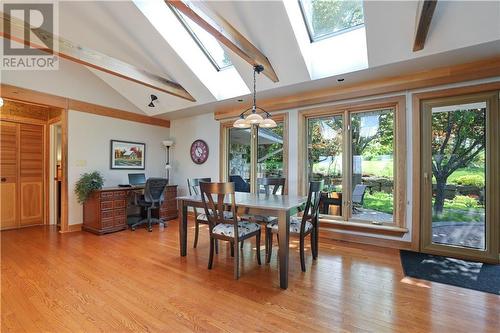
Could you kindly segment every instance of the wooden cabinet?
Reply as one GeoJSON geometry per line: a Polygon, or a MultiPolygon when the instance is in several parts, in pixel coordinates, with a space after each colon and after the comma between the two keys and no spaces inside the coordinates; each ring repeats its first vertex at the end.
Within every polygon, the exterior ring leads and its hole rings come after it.
{"type": "MultiPolygon", "coordinates": [[[[124,188],[117,187],[113,188],[105,188],[94,192],[84,204],[83,223],[82,229],[91,232],[98,234],[104,234],[127,229],[127,209],[132,199],[132,191],[141,191],[137,188],[124,188]]],[[[165,191],[165,200],[160,209],[155,210],[152,215],[160,218],[166,221],[177,218],[177,209],[176,205],[177,189],[177,185],[168,185],[165,191]]]]}

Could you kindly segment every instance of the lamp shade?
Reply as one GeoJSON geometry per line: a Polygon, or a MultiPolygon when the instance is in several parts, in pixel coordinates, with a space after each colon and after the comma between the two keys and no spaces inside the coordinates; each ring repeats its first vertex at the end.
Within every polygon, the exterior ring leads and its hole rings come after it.
{"type": "Polygon", "coordinates": [[[259,124],[264,120],[262,116],[256,113],[252,113],[246,117],[246,121],[251,124],[259,124]]]}
{"type": "Polygon", "coordinates": [[[265,128],[273,128],[277,127],[277,126],[276,122],[273,119],[269,118],[265,118],[259,125],[260,127],[265,128]]]}
{"type": "Polygon", "coordinates": [[[166,140],[162,141],[163,146],[165,147],[169,147],[173,146],[174,142],[171,140],[166,140]]]}
{"type": "Polygon", "coordinates": [[[233,127],[238,128],[248,128],[252,125],[243,118],[239,118],[233,123],[233,127]]]}

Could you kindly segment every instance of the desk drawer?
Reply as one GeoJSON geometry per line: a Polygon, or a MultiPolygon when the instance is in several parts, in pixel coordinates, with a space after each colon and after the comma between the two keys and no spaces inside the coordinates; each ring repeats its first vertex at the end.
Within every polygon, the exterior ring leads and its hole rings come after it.
{"type": "Polygon", "coordinates": [[[101,201],[100,205],[101,211],[109,210],[113,209],[113,201],[101,201]]]}
{"type": "Polygon", "coordinates": [[[116,216],[115,214],[114,221],[114,226],[122,226],[126,224],[127,222],[127,217],[126,215],[116,216]]]}
{"type": "Polygon", "coordinates": [[[126,200],[114,200],[113,207],[115,209],[121,208],[125,208],[126,206],[126,200]]]}
{"type": "Polygon", "coordinates": [[[110,228],[114,226],[114,219],[112,218],[104,218],[100,220],[102,221],[101,222],[102,228],[110,228]]]}
{"type": "Polygon", "coordinates": [[[127,192],[125,191],[115,191],[114,194],[114,199],[122,199],[126,197],[127,196],[127,192]]]}
{"type": "Polygon", "coordinates": [[[110,191],[108,192],[101,192],[100,196],[102,200],[109,200],[113,199],[114,194],[115,193],[110,191]]]}
{"type": "Polygon", "coordinates": [[[112,219],[114,215],[113,212],[113,210],[104,210],[106,211],[101,211],[101,220],[108,219],[112,219]]]}

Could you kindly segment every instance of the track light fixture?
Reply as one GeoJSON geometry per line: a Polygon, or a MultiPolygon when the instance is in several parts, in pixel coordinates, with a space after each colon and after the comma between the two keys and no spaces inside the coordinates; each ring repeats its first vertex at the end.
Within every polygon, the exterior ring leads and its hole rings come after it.
{"type": "Polygon", "coordinates": [[[157,103],[158,99],[159,98],[155,95],[151,94],[151,101],[148,105],[148,107],[155,107],[157,103]]]}

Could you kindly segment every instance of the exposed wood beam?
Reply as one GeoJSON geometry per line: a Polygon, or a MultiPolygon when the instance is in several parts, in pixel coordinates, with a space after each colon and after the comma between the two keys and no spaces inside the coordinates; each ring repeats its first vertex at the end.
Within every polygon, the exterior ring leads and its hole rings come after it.
{"type": "Polygon", "coordinates": [[[165,0],[165,2],[184,14],[217,39],[221,43],[230,49],[247,62],[253,66],[260,65],[264,66],[264,74],[274,82],[278,82],[279,80],[271,64],[266,56],[227,21],[223,18],[194,2],[190,2],[190,6],[179,0],[165,0]]]}
{"type": "Polygon", "coordinates": [[[177,83],[124,62],[91,49],[80,46],[68,40],[54,35],[50,32],[38,28],[34,29],[26,22],[10,16],[6,13],[0,12],[2,19],[2,24],[0,32],[0,36],[34,48],[38,48],[45,52],[57,55],[63,58],[98,70],[145,86],[172,95],[191,101],[196,101],[181,85],[177,83]],[[31,40],[26,40],[24,34],[26,30],[31,30],[40,40],[43,44],[37,43],[31,40]],[[58,45],[57,50],[49,49],[46,45],[58,45]]]}
{"type": "Polygon", "coordinates": [[[414,53],[415,51],[423,50],[427,36],[434,12],[437,4],[437,0],[422,0],[419,5],[419,9],[417,15],[417,25],[414,43],[413,49],[414,53]]]}
{"type": "MultiPolygon", "coordinates": [[[[500,75],[500,57],[497,57],[488,59],[457,65],[436,68],[424,71],[367,81],[344,86],[337,86],[265,99],[259,101],[259,106],[270,112],[274,111],[287,110],[319,104],[328,103],[356,98],[372,96],[389,93],[466,81],[498,76],[500,75]]],[[[235,106],[221,107],[215,111],[215,119],[219,120],[237,117],[241,112],[241,107],[235,106]]]]}
{"type": "Polygon", "coordinates": [[[45,93],[23,88],[5,84],[0,84],[0,96],[6,100],[20,101],[21,102],[60,108],[66,110],[70,110],[83,112],[120,119],[151,125],[169,128],[171,124],[169,120],[159,118],[117,109],[95,104],[45,93]]]}

